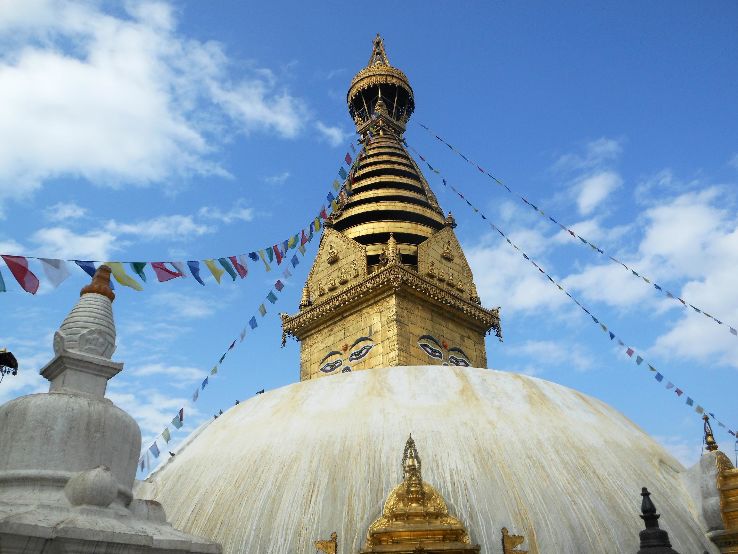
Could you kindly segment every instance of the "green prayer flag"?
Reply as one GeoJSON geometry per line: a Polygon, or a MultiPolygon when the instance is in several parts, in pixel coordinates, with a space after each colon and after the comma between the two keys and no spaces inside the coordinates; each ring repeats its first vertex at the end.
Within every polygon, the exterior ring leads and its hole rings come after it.
{"type": "Polygon", "coordinates": [[[272,304],[276,303],[277,299],[277,298],[273,291],[270,291],[268,295],[267,294],[267,298],[272,304]]]}
{"type": "Polygon", "coordinates": [[[140,277],[142,281],[146,282],[146,275],[144,271],[144,267],[146,266],[146,262],[131,262],[129,265],[134,272],[140,277]]]}
{"type": "Polygon", "coordinates": [[[171,422],[174,427],[178,429],[182,427],[183,425],[182,420],[181,422],[179,416],[174,417],[171,422]]]}
{"type": "Polygon", "coordinates": [[[270,247],[266,249],[266,254],[269,259],[269,262],[273,262],[274,256],[274,252],[272,247],[270,247]]]}
{"type": "Polygon", "coordinates": [[[6,288],[2,274],[2,272],[0,272],[0,292],[6,292],[6,288]]]}
{"type": "Polygon", "coordinates": [[[234,269],[230,263],[226,258],[219,258],[218,260],[220,264],[232,278],[234,282],[236,279],[236,273],[234,269]]]}
{"type": "Polygon", "coordinates": [[[216,365],[214,365],[210,373],[211,375],[215,375],[218,371],[218,366],[216,365]]]}
{"type": "Polygon", "coordinates": [[[334,189],[337,191],[339,190],[341,186],[339,182],[336,180],[334,180],[333,185],[334,189]]]}
{"type": "Polygon", "coordinates": [[[171,436],[168,428],[169,427],[165,428],[161,435],[167,443],[169,443],[171,439],[171,436]]]}

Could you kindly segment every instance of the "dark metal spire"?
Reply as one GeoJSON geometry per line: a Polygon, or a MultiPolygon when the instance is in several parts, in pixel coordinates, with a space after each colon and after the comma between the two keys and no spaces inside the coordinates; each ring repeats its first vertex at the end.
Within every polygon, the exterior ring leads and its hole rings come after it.
{"type": "Polygon", "coordinates": [[[656,512],[656,508],[651,499],[647,488],[643,487],[641,495],[643,498],[641,508],[642,515],[640,517],[644,520],[646,528],[639,533],[640,539],[640,549],[637,554],[680,554],[673,549],[672,550],[667,531],[660,529],[658,521],[660,515],[656,512]]]}

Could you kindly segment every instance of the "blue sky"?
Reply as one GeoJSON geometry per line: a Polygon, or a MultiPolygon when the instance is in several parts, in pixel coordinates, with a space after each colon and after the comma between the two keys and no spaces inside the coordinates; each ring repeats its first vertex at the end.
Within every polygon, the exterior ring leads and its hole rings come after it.
{"type": "MultiPolygon", "coordinates": [[[[623,261],[725,321],[738,324],[738,226],[736,188],[738,177],[738,35],[734,27],[738,9],[734,2],[401,3],[376,2],[364,11],[349,3],[133,2],[122,4],[13,0],[0,3],[0,253],[100,260],[190,260],[247,252],[282,240],[305,225],[320,206],[353,135],[344,99],[352,75],[367,63],[375,33],[383,34],[391,63],[406,71],[415,91],[417,108],[406,134],[408,142],[614,330],[696,400],[735,428],[738,339],[706,318],[690,313],[563,233],[467,165],[413,122],[423,122],[532,201],[623,261]]],[[[177,442],[198,423],[265,388],[272,389],[298,380],[298,345],[290,340],[282,350],[278,318],[272,313],[228,358],[194,407],[187,399],[254,312],[279,275],[252,264],[246,281],[198,286],[191,278],[147,285],[142,293],[118,286],[115,310],[119,342],[115,358],[126,363],[124,372],[110,383],[109,396],[137,418],[148,443],[185,404],[188,424],[173,436],[177,442]]],[[[485,306],[501,306],[505,342],[487,339],[490,367],[536,375],[590,394],[618,408],[687,464],[701,454],[701,419],[620,351],[576,306],[528,265],[429,172],[425,174],[444,208],[453,212],[485,306]]],[[[20,291],[6,267],[0,264],[9,292],[1,296],[0,343],[18,354],[22,373],[0,383],[0,401],[46,388],[36,371],[52,357],[51,337],[88,278],[78,269],[55,291],[44,281],[36,297],[20,291]]],[[[315,242],[277,303],[280,311],[295,312],[315,242]]],[[[716,438],[732,454],[733,443],[721,429],[716,438]]]]}

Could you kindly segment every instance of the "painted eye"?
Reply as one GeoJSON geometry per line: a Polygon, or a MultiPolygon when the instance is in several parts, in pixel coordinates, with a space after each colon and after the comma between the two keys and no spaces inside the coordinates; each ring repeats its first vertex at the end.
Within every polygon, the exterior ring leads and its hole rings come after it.
{"type": "Polygon", "coordinates": [[[352,371],[350,367],[349,366],[345,366],[341,371],[341,373],[347,373],[352,371]]]}
{"type": "Polygon", "coordinates": [[[443,359],[443,353],[438,349],[434,347],[427,343],[419,343],[420,348],[422,349],[430,356],[437,359],[443,359]]]}
{"type": "Polygon", "coordinates": [[[324,373],[329,373],[334,371],[340,367],[343,364],[342,359],[338,359],[331,362],[324,364],[319,370],[324,373]]]}
{"type": "Polygon", "coordinates": [[[352,352],[349,356],[349,361],[357,361],[361,359],[367,355],[374,345],[372,344],[366,344],[357,350],[352,352]]]}
{"type": "Polygon", "coordinates": [[[449,364],[453,365],[458,366],[470,367],[470,364],[466,359],[452,355],[448,357],[448,360],[449,364]]]}

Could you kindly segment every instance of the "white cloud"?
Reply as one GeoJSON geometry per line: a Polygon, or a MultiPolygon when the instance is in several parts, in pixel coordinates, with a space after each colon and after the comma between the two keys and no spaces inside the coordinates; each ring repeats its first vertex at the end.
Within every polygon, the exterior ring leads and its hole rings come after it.
{"type": "Polygon", "coordinates": [[[315,126],[324,140],[334,147],[341,145],[350,135],[350,133],[344,133],[339,126],[329,126],[320,121],[316,121],[315,126]]]}
{"type": "Polygon", "coordinates": [[[46,218],[53,222],[62,222],[68,220],[78,219],[85,216],[87,212],[87,209],[80,206],[73,202],[59,202],[51,206],[48,206],[44,211],[46,218]]]}
{"type": "Polygon", "coordinates": [[[189,403],[189,398],[177,397],[170,394],[165,395],[155,389],[144,388],[131,392],[126,388],[125,392],[119,383],[114,387],[109,387],[106,397],[128,413],[137,421],[142,430],[142,434],[151,436],[158,435],[177,413],[180,408],[185,407],[186,411],[186,417],[193,417],[197,412],[189,403]]]}
{"type": "Polygon", "coordinates": [[[213,232],[215,228],[207,225],[195,222],[192,216],[186,215],[170,215],[168,216],[159,216],[154,218],[133,223],[119,223],[113,220],[109,221],[105,226],[105,230],[116,235],[130,235],[145,240],[183,240],[195,236],[200,236],[213,232]]]}
{"type": "Polygon", "coordinates": [[[213,303],[204,298],[170,291],[160,292],[151,297],[150,302],[155,306],[166,308],[162,311],[169,317],[192,319],[197,319],[207,317],[211,315],[215,312],[215,307],[213,303]]]}
{"type": "Polygon", "coordinates": [[[116,236],[112,233],[107,231],[92,231],[88,233],[78,233],[63,227],[41,228],[30,236],[30,240],[36,245],[35,252],[38,256],[64,259],[103,260],[109,259],[112,253],[122,247],[123,243],[116,240],[116,236]]]}
{"type": "Polygon", "coordinates": [[[190,382],[202,380],[208,372],[199,368],[188,366],[181,366],[159,363],[149,363],[131,368],[127,368],[131,375],[140,376],[149,376],[158,375],[173,376],[179,381],[185,381],[190,382]]]}
{"type": "Polygon", "coordinates": [[[178,175],[224,173],[211,158],[215,147],[230,134],[263,131],[293,138],[304,125],[305,116],[301,101],[284,90],[268,70],[240,65],[241,75],[235,76],[223,47],[215,42],[203,42],[187,38],[179,32],[172,7],[167,3],[145,1],[127,4],[125,13],[110,16],[95,2],[34,1],[3,3],[0,25],[5,35],[0,53],[0,154],[0,197],[19,198],[35,191],[48,179],[64,176],[82,177],[101,185],[116,186],[145,185],[163,181],[178,175]]]}
{"type": "Polygon", "coordinates": [[[592,368],[594,363],[590,355],[578,344],[564,346],[561,342],[530,340],[519,346],[510,347],[512,351],[528,358],[536,364],[529,363],[526,373],[530,373],[532,367],[536,367],[538,372],[542,371],[541,367],[562,366],[566,369],[572,368],[579,371],[586,371],[592,368]]]}
{"type": "MultiPolygon", "coordinates": [[[[247,222],[252,220],[254,215],[254,208],[247,207],[244,199],[238,199],[229,210],[225,211],[216,207],[201,207],[198,211],[198,216],[204,219],[210,219],[219,221],[224,223],[229,224],[235,221],[242,221],[247,222]]],[[[290,173],[286,173],[287,178],[290,173]]]]}
{"type": "Polygon", "coordinates": [[[730,166],[738,170],[738,153],[732,156],[728,162],[730,166]]]}
{"type": "Polygon", "coordinates": [[[578,181],[574,186],[577,196],[577,205],[580,213],[584,215],[589,214],[605,200],[611,193],[622,185],[622,180],[618,174],[612,171],[602,171],[591,175],[590,175],[578,181]]]}
{"type": "Polygon", "coordinates": [[[575,153],[570,153],[560,156],[554,166],[555,169],[565,171],[574,171],[589,170],[599,167],[608,162],[616,160],[622,152],[622,145],[620,141],[603,137],[586,144],[583,153],[579,154],[575,153]]]}
{"type": "Polygon", "coordinates": [[[660,435],[656,435],[652,437],[658,442],[673,456],[683,465],[688,468],[698,462],[702,452],[700,447],[696,445],[694,441],[686,441],[683,437],[670,435],[671,436],[660,435]]]}
{"type": "Polygon", "coordinates": [[[24,247],[19,243],[14,240],[0,240],[0,254],[18,255],[22,255],[25,251],[24,247]]]}
{"type": "Polygon", "coordinates": [[[265,182],[270,183],[268,184],[278,185],[282,184],[287,181],[287,180],[291,175],[289,171],[285,171],[265,178],[265,182]]]}

